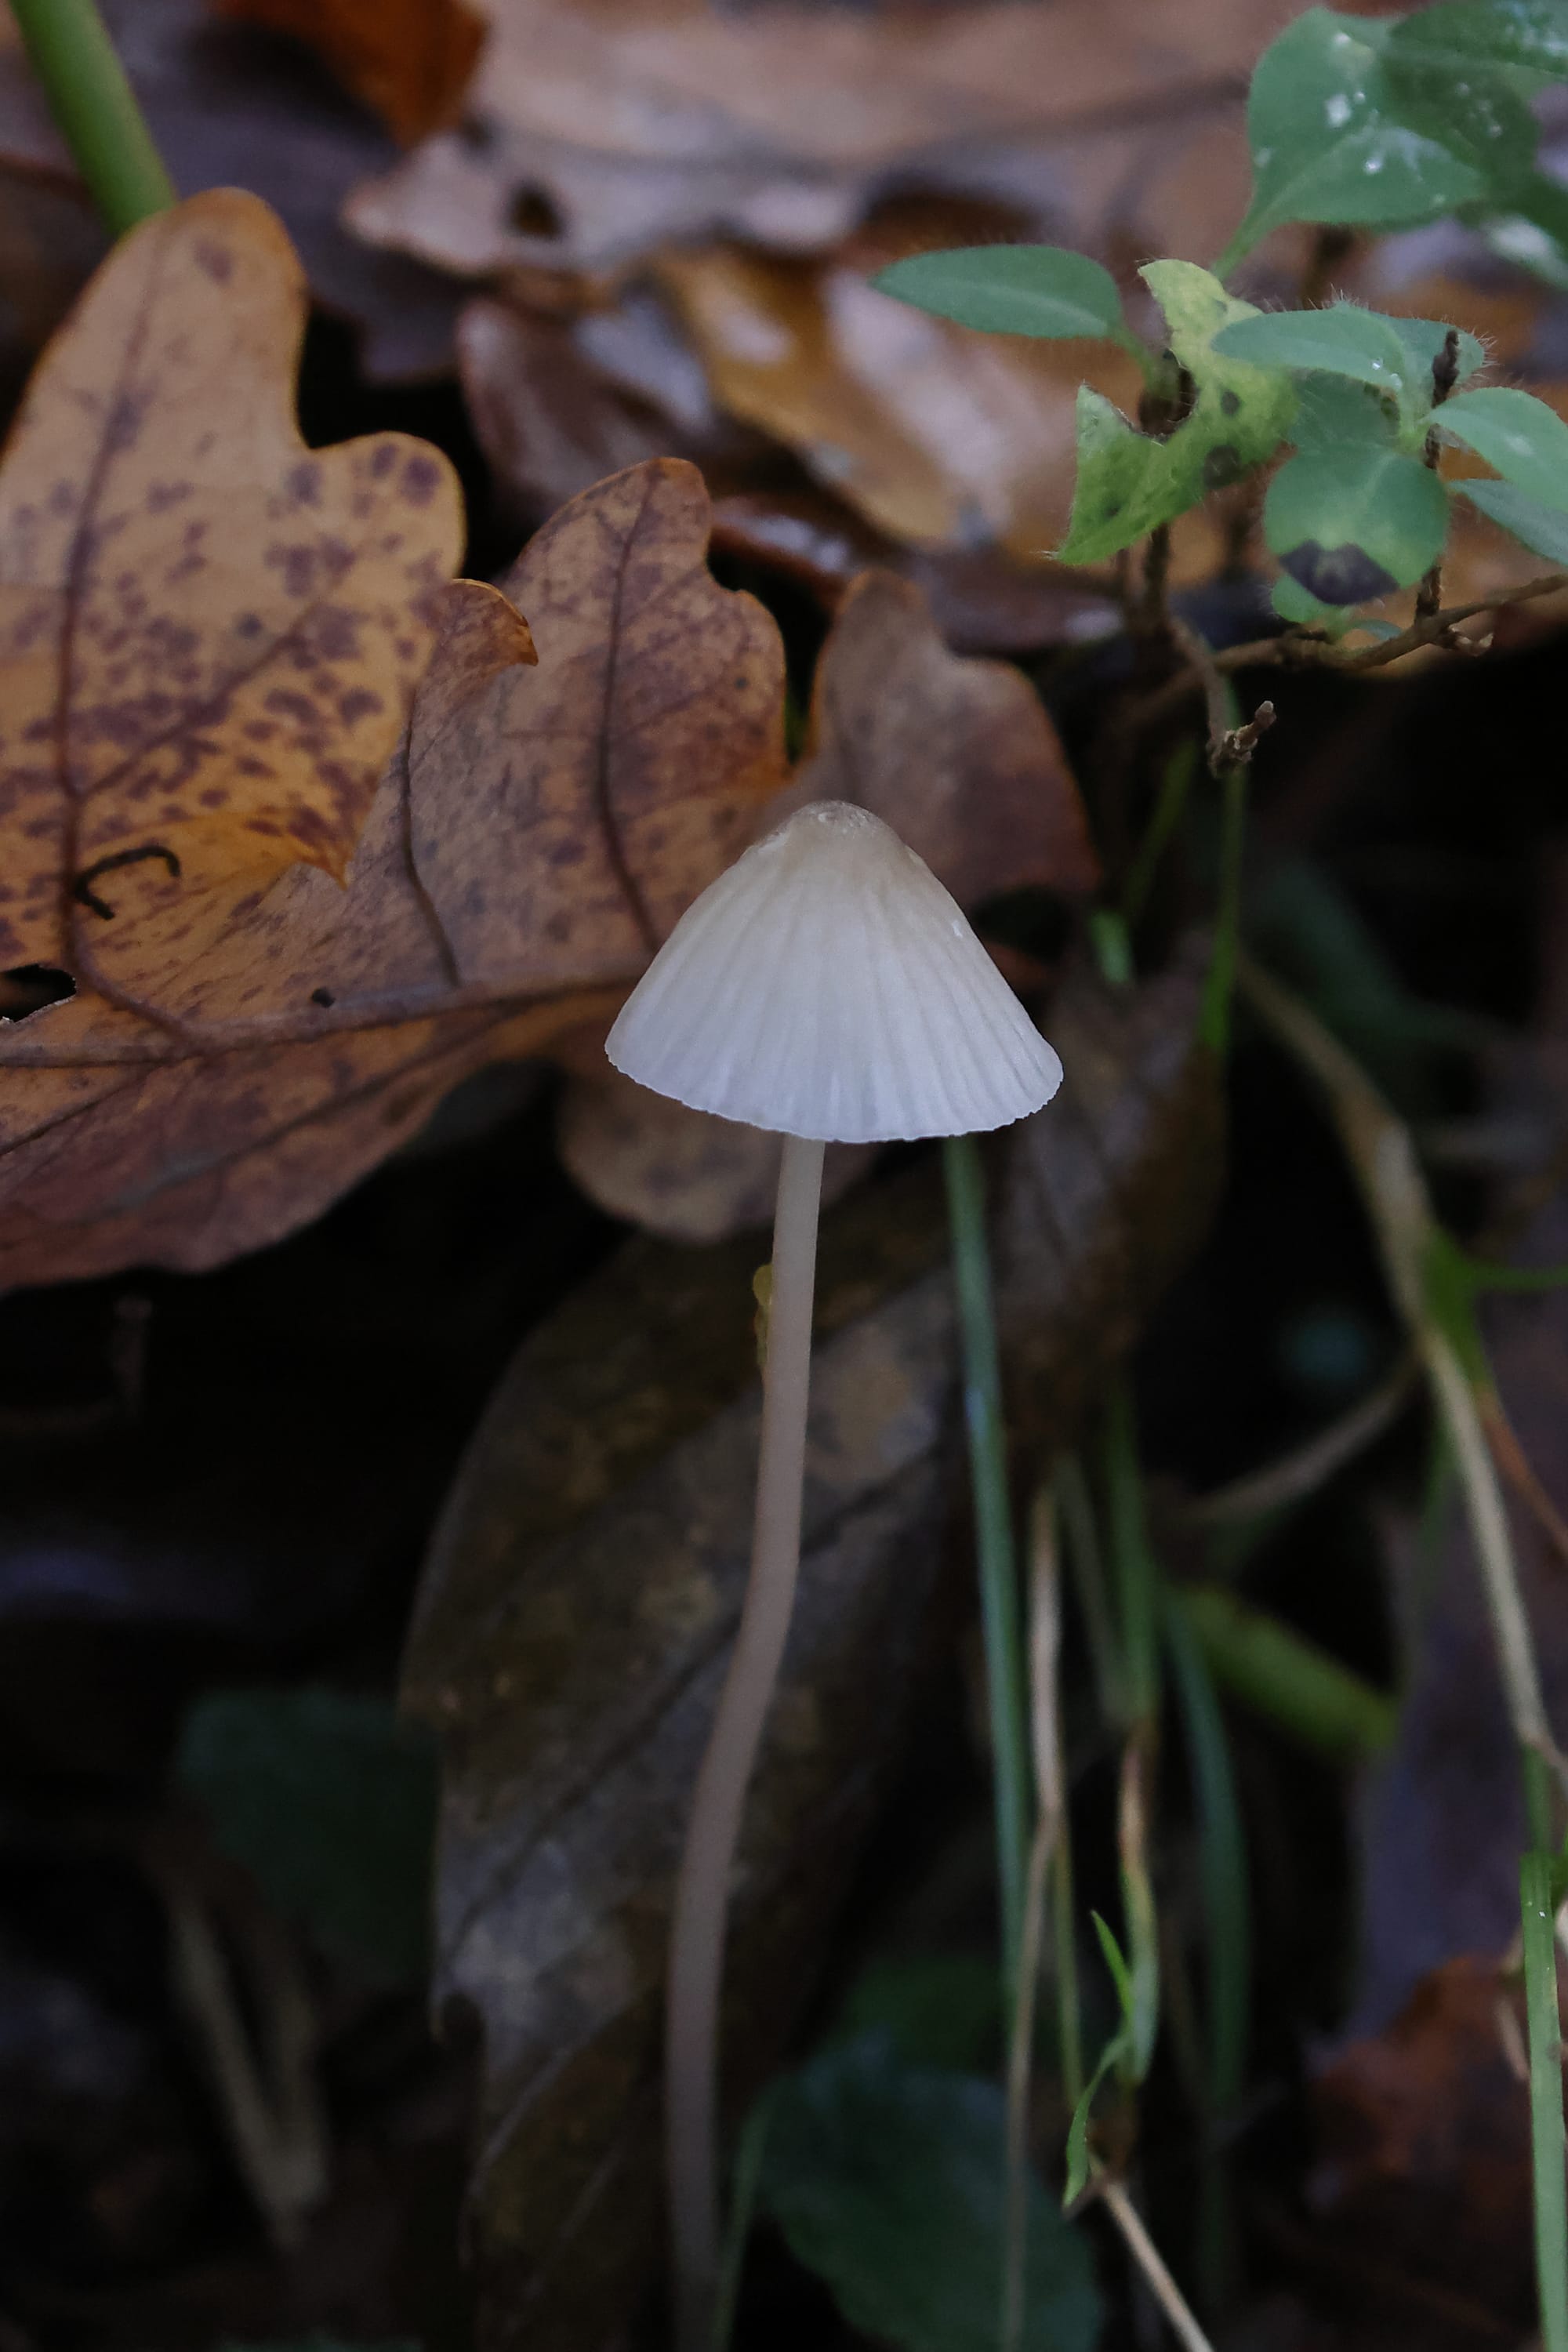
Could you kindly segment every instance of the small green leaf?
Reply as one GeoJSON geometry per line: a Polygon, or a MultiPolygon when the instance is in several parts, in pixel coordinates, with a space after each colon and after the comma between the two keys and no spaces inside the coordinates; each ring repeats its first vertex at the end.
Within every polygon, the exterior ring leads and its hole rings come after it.
{"type": "Polygon", "coordinates": [[[1171,504],[1167,446],[1138,432],[1109,400],[1088,385],[1080,385],[1077,397],[1077,467],[1069,533],[1057,553],[1062,562],[1079,565],[1100,562],[1126,547],[1181,509],[1171,504]]]}
{"type": "Polygon", "coordinates": [[[1370,387],[1346,377],[1312,374],[1300,379],[1297,407],[1289,436],[1299,451],[1350,446],[1390,448],[1398,445],[1401,429],[1400,419],[1389,402],[1370,387]]]}
{"type": "Polygon", "coordinates": [[[355,1962],[378,1982],[403,1982],[421,1975],[427,1957],[430,1874],[437,1795],[437,1760],[428,1739],[401,1723],[386,1702],[325,1688],[220,1692],[199,1700],[185,1722],[176,1763],[177,1776],[205,1807],[220,1848],[248,1868],[275,1908],[303,1922],[323,1947],[355,1962]]]}
{"type": "Polygon", "coordinates": [[[1112,1977],[1124,2021],[1131,2027],[1134,2015],[1134,1987],[1132,1970],[1113,1932],[1099,1912],[1091,1912],[1091,1920],[1107,1966],[1112,1977]]]}
{"type": "Polygon", "coordinates": [[[1255,189],[1247,215],[1225,259],[1227,267],[1276,226],[1297,220],[1389,226],[1420,225],[1488,195],[1490,176],[1454,140],[1410,121],[1407,95],[1384,68],[1384,57],[1392,28],[1388,24],[1313,7],[1288,27],[1266,51],[1253,74],[1247,117],[1255,189]]]}
{"type": "Polygon", "coordinates": [[[1088,387],[1079,389],[1078,471],[1070,530],[1058,557],[1069,563],[1099,562],[1239,478],[1278,448],[1295,410],[1296,392],[1288,374],[1215,352],[1215,337],[1226,325],[1258,314],[1227,294],[1213,274],[1191,263],[1166,261],[1148,265],[1141,273],[1163,307],[1173,355],[1192,379],[1194,395],[1190,414],[1165,441],[1138,432],[1106,399],[1088,387]]]}
{"type": "Polygon", "coordinates": [[[1335,375],[1368,384],[1403,403],[1421,391],[1419,374],[1411,371],[1406,348],[1390,319],[1342,301],[1323,309],[1256,314],[1223,328],[1214,341],[1217,352],[1264,366],[1335,375]]]}
{"type": "MultiPolygon", "coordinates": [[[[773,2100],[762,2171],[762,2196],[797,2258],[826,2282],[849,2325],[902,2352],[994,2352],[1004,2252],[1006,2108],[998,2086],[984,2078],[908,2067],[882,2034],[823,2051],[780,2084],[773,2100]]],[[[1027,2185],[1026,2261],[1020,2352],[1092,2352],[1101,2320],[1088,2249],[1031,2175],[1027,2185]]]]}
{"type": "Polygon", "coordinates": [[[1289,576],[1325,604],[1346,605],[1368,602],[1420,578],[1441,551],[1447,530],[1448,505],[1441,481],[1417,457],[1394,450],[1344,448],[1299,453],[1272,479],[1265,503],[1266,541],[1289,576]]]}
{"type": "Polygon", "coordinates": [[[1438,421],[1445,436],[1458,442],[1489,463],[1506,480],[1544,507],[1568,512],[1568,425],[1542,402],[1522,391],[1508,387],[1489,387],[1458,394],[1443,407],[1438,421]]]}
{"type": "Polygon", "coordinates": [[[1288,574],[1282,574],[1272,583],[1271,600],[1275,612],[1287,623],[1321,629],[1336,641],[1353,625],[1350,614],[1342,607],[1325,604],[1288,574]]]}
{"type": "Polygon", "coordinates": [[[1088,2131],[1094,2101],[1101,2084],[1113,2069],[1120,2069],[1130,2054],[1131,2041],[1131,2031],[1126,2025],[1105,2044],[1091,2075],[1076,2105],[1069,2125],[1066,2147],[1066,2175],[1063,2196],[1063,2205],[1069,2206],[1081,2195],[1089,2181],[1090,2170],[1088,2131]]]}
{"type": "Polygon", "coordinates": [[[1563,0],[1438,0],[1394,24],[1388,40],[1389,58],[1418,65],[1454,79],[1489,69],[1508,71],[1527,92],[1568,77],[1568,8],[1563,0]]]}
{"type": "Polygon", "coordinates": [[[1123,331],[1121,303],[1115,283],[1104,268],[1082,253],[1040,245],[994,245],[922,254],[899,260],[879,271],[871,282],[880,290],[921,310],[975,330],[1048,339],[1118,336],[1123,331]]]}
{"type": "Polygon", "coordinates": [[[1554,564],[1568,566],[1568,517],[1561,509],[1543,507],[1510,483],[1488,479],[1456,482],[1454,488],[1528,548],[1554,564]]]}

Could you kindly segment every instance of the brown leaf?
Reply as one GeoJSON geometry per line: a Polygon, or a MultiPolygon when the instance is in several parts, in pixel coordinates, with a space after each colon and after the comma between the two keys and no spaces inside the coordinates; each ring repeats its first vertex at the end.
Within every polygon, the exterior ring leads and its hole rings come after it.
{"type": "MultiPolygon", "coordinates": [[[[847,798],[873,810],[908,840],[964,906],[1031,884],[1070,893],[1093,889],[1100,875],[1077,787],[1051,722],[1025,676],[1005,664],[949,654],[917,587],[888,572],[866,572],[848,589],[817,664],[807,750],[790,789],[758,806],[758,832],[811,799],[847,798]]],[[[600,1206],[673,1239],[705,1241],[767,1222],[777,1181],[779,1141],[667,1100],[610,1073],[600,1054],[563,1091],[558,1129],[563,1158],[577,1181],[600,1206]]],[[[846,1186],[876,1155],[829,1147],[834,1180],[846,1186]]]]}
{"type": "Polygon", "coordinates": [[[1521,2340],[1532,2313],[1529,2103],[1521,2072],[1523,2020],[1518,1986],[1493,1959],[1463,1956],[1425,1975],[1398,2016],[1382,2034],[1349,2043],[1317,2077],[1313,2095],[1321,2149],[1311,2193],[1320,2219],[1310,2250],[1352,2286],[1362,2313],[1383,2320],[1379,2339],[1451,2352],[1521,2340]]]}
{"type": "Polygon", "coordinates": [[[273,1238],[316,1212],[416,1128],[458,1076],[497,1055],[525,1053],[615,1003],[689,901],[728,861],[758,800],[782,778],[782,649],[773,622],[751,599],[720,589],[703,566],[707,502],[694,470],[669,460],[613,478],[574,502],[532,541],[506,585],[528,604],[540,637],[536,667],[526,626],[501,593],[468,582],[448,589],[437,648],[341,891],[321,871],[299,865],[251,897],[219,940],[169,977],[162,1026],[90,992],[0,1028],[0,1064],[8,1064],[0,1139],[0,1283],[55,1279],[144,1259],[196,1268],[273,1238]]]}
{"type": "Polygon", "coordinates": [[[1142,196],[1174,155],[1202,153],[1213,178],[1219,126],[1238,152],[1245,77],[1258,52],[1294,10],[1285,0],[1142,0],[1134,23],[1096,0],[1061,0],[1047,12],[1012,0],[827,12],[795,0],[741,13],[711,9],[703,0],[624,0],[616,8],[586,10],[567,0],[495,0],[491,37],[468,97],[479,137],[443,133],[353,199],[350,217],[364,236],[470,275],[529,262],[593,268],[720,233],[779,251],[824,251],[847,230],[886,184],[950,186],[1017,199],[1068,242],[1092,243],[1133,192],[1142,196]],[[1095,150],[1091,218],[1055,157],[1069,137],[1095,150]]]}
{"type": "MultiPolygon", "coordinates": [[[[399,158],[395,140],[368,112],[338,90],[306,51],[252,27],[214,20],[205,0],[100,0],[103,16],[175,184],[184,194],[213,187],[246,187],[273,205],[289,232],[319,302],[363,328],[363,365],[374,381],[426,375],[449,368],[459,289],[404,256],[372,250],[342,226],[339,216],[346,192],[359,178],[389,169],[399,158]]],[[[85,199],[71,159],[14,34],[14,21],[1,0],[0,63],[0,163],[5,173],[4,202],[13,205],[15,180],[44,181],[85,199]]]]}
{"type": "Polygon", "coordinates": [[[1069,894],[1093,891],[1100,877],[1081,800],[1055,729],[1027,678],[1008,664],[950,654],[918,587],[888,572],[865,573],[847,593],[821,655],[815,681],[806,751],[794,790],[800,799],[841,798],[859,802],[894,826],[967,908],[1003,890],[1036,885],[1069,894]]]}
{"type": "Polygon", "coordinates": [[[710,488],[718,490],[739,472],[737,461],[777,460],[760,436],[750,436],[714,408],[700,366],[651,290],[602,305],[577,318],[545,317],[513,303],[485,299],[468,304],[458,324],[458,355],[464,390],[477,437],[500,483],[531,522],[610,473],[649,457],[672,455],[701,463],[710,488]]]}
{"type": "Polygon", "coordinates": [[[213,0],[218,13],[298,38],[314,50],[352,92],[382,115],[401,142],[413,143],[454,121],[485,39],[485,20],[461,0],[213,0]]]}
{"type": "MultiPolygon", "coordinates": [[[[658,2260],[659,1997],[669,1895],[683,1816],[739,1608],[751,1527],[757,1415],[750,1239],[699,1254],[637,1240],[526,1341],[470,1449],[429,1563],[406,1660],[405,1703],[436,1727],[447,1750],[439,1863],[437,1996],[472,2002],[487,2029],[480,2157],[471,2195],[487,2352],[526,2340],[532,2352],[607,2352],[647,2288],[658,2260]]],[[[738,2107],[779,2053],[810,1990],[848,1870],[896,1749],[930,1615],[956,1429],[952,1310],[940,1173],[933,1160],[843,1204],[824,1221],[802,1587],[785,1675],[748,1812],[727,1970],[725,2088],[738,2107]]],[[[1191,1036],[1198,989],[1181,972],[1129,1001],[1088,980],[1069,994],[1058,1036],[1068,1074],[1059,1101],[997,1142],[1016,1276],[1052,1328],[1021,1374],[1055,1447],[1191,1230],[1172,1204],[1209,1196],[1207,1078],[1191,1036]],[[1034,1162],[1052,1168],[1050,1196],[1009,1172],[1034,1162]],[[1047,1354],[1062,1369],[1054,1399],[1040,1382],[1047,1354]]]]}
{"type": "MultiPolygon", "coordinates": [[[[923,313],[879,291],[861,270],[842,264],[779,259],[731,247],[663,255],[656,274],[679,304],[718,401],[738,418],[782,441],[816,477],[880,530],[929,554],[995,546],[1016,561],[1039,563],[1066,536],[1076,477],[1078,389],[1087,379],[1126,412],[1135,412],[1142,381],[1129,355],[1105,343],[1041,341],[974,333],[923,313]]],[[[1173,577],[1179,582],[1213,575],[1218,544],[1212,520],[1200,512],[1182,518],[1173,530],[1173,577]]],[[[1080,588],[1087,576],[1075,571],[1061,576],[1080,588]]]]}
{"type": "MultiPolygon", "coordinates": [[[[557,1143],[568,1172],[600,1207],[668,1241],[710,1244],[771,1223],[778,1184],[784,1138],[699,1111],[645,1088],[615,1069],[605,1057],[603,1024],[589,1033],[591,1061],[563,1091],[556,1125],[557,1143]]],[[[835,1201],[876,1161],[875,1146],[828,1144],[824,1159],[824,1202],[835,1201]]]]}
{"type": "Polygon", "coordinates": [[[461,547],[461,503],[451,467],[426,444],[387,435],[311,454],[292,418],[291,375],[305,316],[303,279],[282,228],[258,200],[230,191],[193,199],[123,240],[39,365],[0,471],[0,819],[8,848],[0,890],[0,963],[61,965],[132,1009],[166,1009],[175,971],[221,935],[237,899],[302,859],[341,878],[433,640],[436,593],[461,547]]]}

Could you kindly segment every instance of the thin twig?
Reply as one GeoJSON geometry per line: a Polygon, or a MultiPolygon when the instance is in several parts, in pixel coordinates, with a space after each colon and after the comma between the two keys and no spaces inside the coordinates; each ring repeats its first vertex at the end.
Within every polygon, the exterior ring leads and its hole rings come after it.
{"type": "MultiPolygon", "coordinates": [[[[1459,357],[1459,335],[1457,328],[1449,327],[1443,344],[1432,362],[1432,403],[1434,411],[1445,403],[1458,382],[1459,357]]],[[[1429,619],[1436,614],[1441,603],[1442,561],[1441,552],[1419,583],[1415,609],[1416,621],[1429,619]]],[[[1435,423],[1427,431],[1423,454],[1425,466],[1435,474],[1438,470],[1442,446],[1438,430],[1435,423]]]]}
{"type": "Polygon", "coordinates": [[[1150,2237],[1139,2214],[1121,2182],[1107,2175],[1096,2182],[1096,2194],[1110,2214],[1176,2337],[1190,2352],[1213,2352],[1213,2347],[1150,2237]]]}
{"type": "Polygon", "coordinates": [[[1065,1793],[1058,1687],[1060,1622],[1059,1577],[1053,1496],[1048,1486],[1037,1493],[1030,1515],[1029,1683],[1031,1745],[1036,1789],[1036,1822],[1029,1855],[1007,2074],[1005,2251],[1001,2352],[1016,2352],[1022,2340],[1026,2278],[1029,2098],[1037,1993],[1044,1941],[1047,1886],[1064,1817],[1065,1793]]]}
{"type": "Polygon", "coordinates": [[[1384,1433],[1405,1405],[1418,1378],[1419,1363],[1412,1349],[1373,1391],[1312,1439],[1275,1462],[1194,1500],[1180,1513],[1184,1524],[1200,1528],[1243,1523],[1280,1509],[1316,1492],[1334,1474],[1384,1433]]]}
{"type": "Polygon", "coordinates": [[[1561,1562],[1568,1563],[1568,1527],[1529,1461],[1495,1390],[1487,1387],[1478,1394],[1478,1406],[1489,1449],[1499,1471],[1532,1516],[1561,1562]]]}
{"type": "Polygon", "coordinates": [[[276,2244],[285,2251],[299,2242],[305,2218],[325,2193],[327,2179],[326,2130],[314,2078],[315,2020],[297,1962],[283,1935],[259,1917],[248,1922],[241,1942],[265,2040],[260,2062],[251,2044],[222,1949],[201,1899],[176,1867],[158,1873],[167,1908],[174,1990],[201,2045],[239,2170],[276,2244]]]}
{"type": "MultiPolygon", "coordinates": [[[[1447,637],[1458,623],[1470,617],[1568,590],[1568,573],[1556,572],[1418,619],[1395,636],[1367,646],[1349,649],[1293,629],[1227,648],[1214,656],[1215,667],[1222,676],[1261,666],[1333,668],[1354,673],[1382,667],[1426,645],[1442,644],[1456,651],[1447,637]]],[[[1178,710],[1205,682],[1195,668],[1189,667],[1146,697],[1128,717],[1142,730],[1178,710]]]]}

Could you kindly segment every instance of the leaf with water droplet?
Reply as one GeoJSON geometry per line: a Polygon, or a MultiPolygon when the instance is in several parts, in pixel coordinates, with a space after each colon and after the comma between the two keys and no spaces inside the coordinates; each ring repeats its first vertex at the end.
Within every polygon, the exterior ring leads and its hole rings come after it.
{"type": "Polygon", "coordinates": [[[1524,95],[1568,77],[1568,6],[1561,0],[1439,0],[1394,24],[1388,40],[1389,59],[1441,71],[1453,81],[1489,71],[1503,71],[1524,95]]]}
{"type": "Polygon", "coordinates": [[[1515,387],[1486,387],[1456,395],[1441,411],[1440,423],[1444,436],[1470,449],[1525,495],[1549,509],[1568,512],[1568,425],[1543,402],[1515,387]]]}
{"type": "Polygon", "coordinates": [[[1327,308],[1258,314],[1226,326],[1215,337],[1215,351],[1261,365],[1343,377],[1366,384],[1403,404],[1419,391],[1418,378],[1413,378],[1406,349],[1391,320],[1346,301],[1327,308]]]}
{"type": "Polygon", "coordinates": [[[1265,504],[1266,541],[1289,577],[1324,604],[1342,606],[1370,601],[1420,578],[1442,551],[1447,522],[1447,499],[1442,482],[1419,458],[1395,449],[1339,448],[1297,454],[1273,478],[1265,504]]]}
{"type": "Polygon", "coordinates": [[[1528,171],[1537,141],[1533,117],[1503,79],[1479,68],[1467,93],[1416,58],[1392,68],[1385,58],[1394,25],[1312,7],[1267,49],[1254,74],[1248,103],[1248,131],[1254,167],[1254,194],[1247,215],[1220,266],[1227,268],[1273,227],[1296,220],[1388,226],[1416,226],[1496,194],[1503,180],[1528,171]]]}

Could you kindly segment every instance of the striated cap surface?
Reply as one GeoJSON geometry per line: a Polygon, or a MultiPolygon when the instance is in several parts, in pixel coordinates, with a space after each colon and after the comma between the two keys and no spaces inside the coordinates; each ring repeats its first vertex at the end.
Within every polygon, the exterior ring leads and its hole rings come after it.
{"type": "Polygon", "coordinates": [[[1060,1084],[1061,1066],[986,954],[953,898],[883,821],[852,803],[828,801],[805,806],[750,849],[689,908],[624,1006],[605,1043],[611,1063],[638,1082],[683,1104],[754,1127],[826,1141],[875,1142],[992,1129],[1039,1109],[1060,1084]]]}

